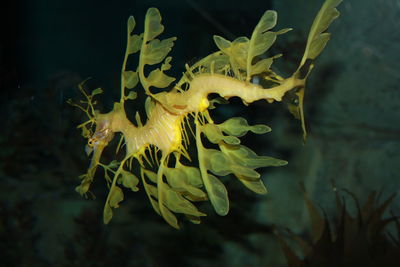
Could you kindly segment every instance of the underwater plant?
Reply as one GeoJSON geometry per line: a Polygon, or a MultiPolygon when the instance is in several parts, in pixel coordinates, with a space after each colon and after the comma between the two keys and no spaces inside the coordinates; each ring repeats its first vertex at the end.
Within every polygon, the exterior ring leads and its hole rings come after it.
{"type": "Polygon", "coordinates": [[[75,190],[82,195],[86,195],[93,180],[98,167],[102,167],[109,190],[104,209],[103,217],[104,223],[108,223],[113,215],[113,211],[125,197],[120,185],[138,192],[139,177],[132,172],[136,166],[147,195],[155,211],[160,215],[173,227],[179,228],[177,219],[174,213],[183,213],[192,223],[200,223],[200,217],[205,216],[192,202],[209,200],[217,214],[226,215],[230,209],[227,190],[218,177],[232,174],[249,189],[259,194],[265,194],[267,191],[256,169],[262,167],[286,165],[286,161],[265,156],[260,156],[246,146],[240,144],[240,138],[250,131],[257,134],[268,133],[271,129],[265,125],[249,125],[243,117],[234,117],[218,124],[213,121],[208,110],[214,108],[217,104],[236,96],[246,105],[258,100],[281,101],[283,96],[290,91],[294,92],[299,100],[289,106],[290,111],[301,120],[304,138],[306,134],[303,111],[303,99],[306,80],[314,65],[314,61],[324,48],[331,35],[325,32],[333,20],[340,16],[336,8],[342,0],[326,0],[316,17],[310,30],[304,54],[296,71],[288,78],[282,77],[271,69],[272,62],[282,54],[269,57],[264,56],[278,36],[292,30],[288,28],[276,31],[271,30],[277,23],[277,12],[269,10],[265,12],[256,26],[250,38],[242,37],[229,41],[220,36],[214,36],[214,40],[219,50],[201,59],[191,66],[186,64],[182,78],[174,84],[175,78],[169,76],[165,73],[171,68],[172,57],[168,56],[177,38],[157,39],[164,30],[159,12],[155,7],[147,10],[144,25],[144,32],[140,34],[133,33],[136,24],[133,16],[129,17],[127,25],[127,45],[121,72],[121,96],[119,102],[114,103],[112,111],[103,114],[94,108],[94,97],[103,91],[99,88],[87,94],[81,82],[79,87],[85,98],[80,104],[70,103],[84,111],[90,119],[79,125],[83,136],[89,140],[86,149],[88,155],[92,154],[91,162],[86,174],[81,175],[81,183],[75,190]],[[138,111],[135,116],[136,125],[127,118],[124,102],[136,99],[139,84],[147,95],[145,106],[147,118],[143,124],[138,111]],[[125,154],[121,160],[114,160],[107,164],[100,162],[102,153],[117,132],[121,134],[116,153],[125,146],[125,154]],[[184,160],[192,162],[188,149],[190,145],[190,133],[194,136],[197,153],[198,167],[188,165],[184,160]],[[133,70],[127,68],[128,56],[139,53],[137,68],[133,70]],[[215,145],[216,149],[204,146],[204,138],[215,145]],[[223,98],[209,99],[209,94],[216,94],[223,98]],[[173,87],[160,92],[156,90],[173,87]]]}
{"type": "Polygon", "coordinates": [[[280,243],[289,267],[322,266],[398,266],[398,262],[400,250],[400,222],[399,217],[393,215],[387,218],[382,218],[385,212],[392,203],[396,195],[392,194],[379,205],[378,202],[380,194],[376,192],[370,193],[365,203],[361,206],[358,200],[351,192],[344,190],[354,200],[357,210],[354,217],[346,208],[345,201],[339,196],[339,191],[334,187],[336,198],[336,214],[334,222],[330,224],[326,214],[321,214],[306,192],[303,187],[304,194],[307,208],[309,212],[311,224],[311,234],[310,238],[306,238],[296,235],[288,230],[290,240],[293,240],[300,250],[301,257],[290,247],[281,234],[277,233],[277,237],[280,243]],[[395,223],[397,235],[392,235],[387,232],[385,233],[386,228],[391,222],[395,223]]]}

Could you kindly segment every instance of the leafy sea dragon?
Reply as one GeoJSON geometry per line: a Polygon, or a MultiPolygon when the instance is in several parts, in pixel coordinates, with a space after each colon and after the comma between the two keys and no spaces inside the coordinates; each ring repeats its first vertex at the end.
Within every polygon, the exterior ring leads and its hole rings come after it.
{"type": "Polygon", "coordinates": [[[127,25],[127,45],[121,72],[121,97],[110,112],[103,114],[94,108],[94,97],[103,92],[100,87],[89,94],[84,90],[82,82],[79,87],[85,98],[80,104],[70,103],[84,111],[90,119],[79,125],[83,136],[89,140],[85,150],[91,157],[91,162],[86,174],[80,175],[81,183],[75,190],[82,195],[87,195],[97,169],[102,167],[109,191],[104,208],[103,219],[106,224],[111,220],[114,210],[124,198],[122,186],[138,192],[139,175],[145,191],[154,210],[165,219],[172,227],[179,228],[176,213],[184,214],[192,223],[200,223],[200,217],[207,215],[199,210],[192,202],[209,200],[217,214],[226,215],[229,210],[229,203],[227,189],[218,177],[233,174],[244,186],[258,194],[265,194],[267,191],[256,169],[261,167],[286,165],[286,161],[265,156],[259,156],[253,151],[240,143],[240,138],[250,131],[257,134],[269,133],[270,129],[267,125],[249,125],[243,117],[233,117],[220,124],[214,123],[208,111],[223,99],[227,100],[231,97],[240,97],[246,105],[258,100],[281,101],[283,96],[291,90],[297,95],[298,103],[290,105],[289,110],[301,120],[304,139],[306,135],[303,110],[304,91],[306,80],[314,65],[314,61],[324,48],[331,36],[325,30],[340,15],[336,8],[342,0],[326,0],[316,17],[310,30],[304,54],[296,71],[288,78],[281,77],[271,69],[272,62],[282,55],[264,56],[278,36],[292,29],[271,30],[277,23],[277,12],[269,10],[265,12],[256,26],[250,38],[242,37],[229,41],[220,36],[214,36],[214,41],[219,50],[203,58],[191,66],[187,65],[182,77],[169,91],[155,92],[154,88],[170,88],[175,79],[164,73],[171,68],[171,58],[168,54],[174,45],[175,37],[164,39],[156,39],[164,30],[159,12],[155,7],[147,10],[143,34],[134,34],[135,22],[133,16],[129,17],[127,25]],[[143,124],[138,112],[135,117],[136,125],[127,118],[124,102],[134,100],[138,94],[134,91],[140,84],[146,95],[145,108],[147,116],[147,121],[143,124]],[[118,132],[121,138],[115,151],[126,148],[122,160],[114,160],[107,164],[101,162],[101,156],[104,149],[118,132]],[[194,162],[187,151],[192,134],[194,136],[197,153],[197,166],[191,166],[184,162],[194,162]],[[138,67],[133,70],[127,68],[128,56],[139,52],[138,67]],[[204,147],[204,137],[215,146],[211,148],[204,147]],[[218,94],[221,98],[209,99],[209,94],[218,94]],[[143,70],[155,65],[154,69],[148,73],[143,70]],[[254,80],[263,81],[255,84],[254,80]]]}

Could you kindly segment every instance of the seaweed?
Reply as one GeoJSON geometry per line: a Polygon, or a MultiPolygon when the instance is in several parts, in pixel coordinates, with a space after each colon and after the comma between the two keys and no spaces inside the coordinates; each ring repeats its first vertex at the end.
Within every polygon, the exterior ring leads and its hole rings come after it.
{"type": "Polygon", "coordinates": [[[336,217],[331,224],[326,215],[318,210],[304,189],[303,189],[307,208],[309,213],[311,224],[311,235],[307,238],[299,236],[288,230],[288,239],[293,241],[300,249],[301,256],[296,254],[294,249],[289,246],[283,235],[278,232],[276,235],[280,243],[289,267],[306,266],[397,266],[398,262],[398,256],[400,252],[400,224],[399,217],[392,215],[388,217],[382,217],[395,198],[395,194],[391,195],[380,204],[378,204],[379,196],[379,192],[371,192],[363,206],[360,205],[356,197],[351,192],[344,190],[354,200],[357,210],[354,217],[347,209],[343,199],[340,195],[338,190],[335,191],[336,199],[336,217]],[[397,238],[385,230],[389,223],[395,223],[395,227],[397,232],[397,238]]]}

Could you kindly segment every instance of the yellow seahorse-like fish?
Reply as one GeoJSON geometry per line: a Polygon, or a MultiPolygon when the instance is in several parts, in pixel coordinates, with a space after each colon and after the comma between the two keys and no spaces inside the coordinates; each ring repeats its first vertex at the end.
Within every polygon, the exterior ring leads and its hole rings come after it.
{"type": "Polygon", "coordinates": [[[219,50],[198,61],[192,66],[186,65],[186,70],[181,79],[168,91],[153,93],[150,88],[167,88],[176,80],[165,73],[171,68],[171,57],[167,56],[177,38],[157,39],[164,29],[159,11],[155,8],[150,8],[146,13],[144,32],[138,35],[133,33],[135,22],[133,17],[128,18],[127,46],[121,73],[121,98],[109,113],[102,114],[94,108],[94,97],[103,91],[99,88],[89,94],[85,91],[83,82],[79,87],[85,98],[80,105],[69,102],[84,111],[90,119],[78,126],[82,131],[83,136],[88,139],[87,151],[88,155],[92,154],[91,162],[86,174],[81,175],[82,182],[76,189],[81,195],[86,195],[94,178],[97,168],[101,167],[104,171],[104,176],[108,184],[109,192],[104,209],[104,222],[108,223],[113,215],[113,209],[117,208],[124,197],[121,185],[134,191],[138,190],[139,179],[132,170],[137,166],[143,186],[155,211],[160,215],[173,227],[180,228],[175,213],[183,214],[194,223],[200,223],[200,217],[207,215],[197,209],[193,202],[209,200],[219,215],[226,215],[230,209],[227,190],[218,177],[232,174],[249,189],[262,195],[267,192],[259,174],[255,169],[262,167],[286,165],[286,161],[264,156],[259,156],[249,148],[240,144],[240,138],[250,131],[261,135],[271,130],[267,125],[249,125],[245,119],[240,117],[231,118],[220,124],[214,123],[208,111],[218,103],[219,99],[209,99],[209,94],[217,94],[226,100],[233,96],[240,97],[245,104],[264,99],[269,102],[280,101],[287,92],[294,90],[299,104],[289,106],[290,111],[301,120],[305,139],[305,128],[303,110],[303,99],[306,80],[314,65],[315,58],[320,54],[331,36],[326,31],[331,22],[340,15],[336,8],[342,0],[326,0],[313,23],[309,34],[305,51],[298,68],[289,78],[283,78],[270,69],[273,61],[282,55],[276,55],[268,58],[263,56],[272,45],[278,36],[292,29],[272,30],[277,20],[276,11],[266,11],[255,28],[250,38],[242,37],[229,41],[219,36],[214,36],[214,40],[219,50]],[[136,91],[140,84],[148,97],[145,103],[147,119],[144,125],[136,112],[136,125],[127,118],[124,102],[136,99],[136,91]],[[102,151],[114,137],[116,133],[120,133],[121,138],[116,151],[125,148],[124,158],[120,161],[114,160],[107,164],[101,162],[102,151]],[[190,135],[194,136],[198,162],[193,166],[184,165],[182,156],[192,162],[187,150],[190,143],[190,135]],[[137,68],[133,70],[127,69],[128,56],[139,52],[139,60],[137,68]],[[271,87],[265,88],[252,82],[255,77],[271,87]],[[204,138],[216,145],[212,148],[204,147],[204,138]],[[144,70],[146,66],[157,66],[146,76],[144,70]]]}

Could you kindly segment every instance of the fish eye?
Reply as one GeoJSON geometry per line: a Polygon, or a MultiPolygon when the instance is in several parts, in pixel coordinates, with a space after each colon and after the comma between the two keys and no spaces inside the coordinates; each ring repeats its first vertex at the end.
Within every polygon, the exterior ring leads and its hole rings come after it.
{"type": "Polygon", "coordinates": [[[91,147],[95,146],[94,145],[94,141],[93,138],[89,138],[88,142],[88,146],[91,147]]]}

